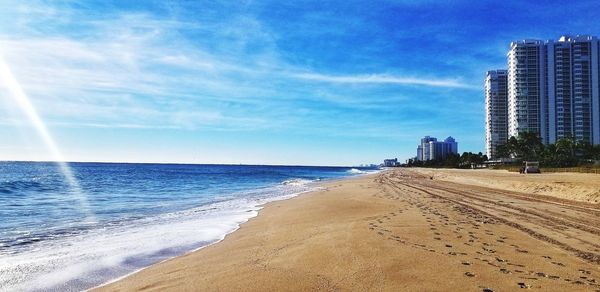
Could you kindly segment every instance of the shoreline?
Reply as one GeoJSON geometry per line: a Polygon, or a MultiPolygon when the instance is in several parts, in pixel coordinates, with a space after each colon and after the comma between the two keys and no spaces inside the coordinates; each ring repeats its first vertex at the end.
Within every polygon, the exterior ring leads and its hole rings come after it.
{"type": "MultiPolygon", "coordinates": [[[[598,264],[573,254],[573,250],[589,250],[590,246],[562,237],[554,238],[552,227],[542,226],[547,219],[525,223],[510,217],[517,215],[490,210],[477,210],[486,206],[476,203],[464,205],[465,210],[457,212],[452,206],[462,201],[449,197],[441,201],[436,196],[456,196],[452,193],[428,195],[429,190],[454,187],[468,194],[473,188],[481,192],[487,189],[430,180],[417,172],[409,170],[387,170],[376,173],[323,182],[324,190],[309,191],[285,200],[269,202],[261,207],[258,215],[249,219],[218,242],[150,266],[136,272],[94,288],[98,291],[135,290],[185,290],[202,288],[208,290],[244,290],[285,289],[300,290],[329,289],[434,290],[484,286],[496,289],[515,289],[516,281],[524,281],[526,285],[559,291],[568,288],[577,277],[577,269],[565,270],[545,260],[546,255],[564,266],[577,266],[586,271],[598,271],[598,264]],[[534,263],[537,269],[529,278],[535,277],[535,273],[553,276],[534,280],[520,279],[519,268],[515,269],[510,263],[518,265],[534,263]],[[488,221],[485,234],[481,234],[479,220],[488,221]],[[533,235],[525,232],[533,227],[526,224],[541,224],[533,235]],[[475,235],[473,242],[461,242],[466,238],[475,235]],[[545,237],[553,236],[551,241],[541,239],[545,237]],[[443,201],[456,202],[447,206],[443,201]],[[483,251],[490,260],[479,254],[483,251]],[[462,234],[454,239],[451,234],[462,234]],[[510,247],[503,244],[512,240],[510,247]],[[552,240],[564,244],[557,246],[552,240]],[[565,280],[560,283],[555,276],[565,280]],[[428,191],[420,191],[424,186],[428,191]]],[[[576,207],[556,205],[550,196],[546,208],[560,212],[576,207]]],[[[587,238],[600,238],[597,234],[581,227],[587,238]]],[[[598,221],[579,210],[582,220],[598,221]]],[[[501,194],[515,201],[521,199],[514,193],[501,194]]],[[[600,206],[590,205],[592,214],[599,212],[600,206]]],[[[536,214],[534,209],[528,210],[532,216],[536,214]]]]}
{"type": "Polygon", "coordinates": [[[101,289],[104,287],[127,278],[133,275],[143,271],[153,266],[161,264],[190,254],[219,243],[226,239],[230,235],[239,230],[243,225],[260,216],[262,210],[269,205],[278,202],[291,200],[300,196],[322,191],[329,184],[341,181],[356,179],[378,174],[389,170],[380,170],[378,171],[365,173],[361,173],[346,177],[338,178],[333,178],[322,181],[312,182],[315,184],[314,189],[299,192],[291,195],[283,196],[280,198],[257,205],[256,215],[250,217],[244,221],[237,223],[237,227],[226,233],[219,239],[206,245],[198,247],[175,256],[164,259],[160,261],[136,270],[96,286],[87,289],[84,291],[89,291],[101,289]]]}

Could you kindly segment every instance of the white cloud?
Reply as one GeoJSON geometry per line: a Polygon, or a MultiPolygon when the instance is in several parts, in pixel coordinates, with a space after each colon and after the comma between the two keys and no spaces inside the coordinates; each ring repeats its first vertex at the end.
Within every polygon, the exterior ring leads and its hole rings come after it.
{"type": "Polygon", "coordinates": [[[407,77],[382,74],[358,75],[327,75],[315,73],[300,73],[292,75],[297,78],[315,81],[334,83],[374,84],[386,84],[411,85],[456,88],[475,88],[475,86],[461,82],[455,79],[432,79],[412,77],[407,77]]]}
{"type": "MultiPolygon", "coordinates": [[[[339,94],[329,84],[402,85],[441,88],[472,88],[458,79],[442,79],[386,74],[327,75],[292,66],[280,57],[272,36],[259,21],[248,15],[213,23],[200,21],[193,23],[141,13],[124,13],[87,19],[86,15],[76,10],[37,7],[33,11],[21,8],[23,15],[20,19],[26,29],[17,33],[0,33],[0,51],[43,116],[54,126],[134,128],[178,128],[193,129],[206,127],[221,130],[279,128],[296,128],[319,121],[319,115],[334,116],[310,105],[299,107],[298,103],[330,101],[334,107],[348,107],[360,110],[381,110],[400,100],[407,106],[412,101],[401,93],[370,98],[366,98],[363,94],[339,94]],[[49,27],[40,32],[34,17],[43,17],[46,21],[61,16],[61,28],[49,27]],[[75,33],[64,32],[64,26],[73,25],[75,33]],[[196,35],[192,40],[185,35],[190,30],[196,35]]],[[[330,123],[329,127],[337,129],[340,123],[330,123]]]]}

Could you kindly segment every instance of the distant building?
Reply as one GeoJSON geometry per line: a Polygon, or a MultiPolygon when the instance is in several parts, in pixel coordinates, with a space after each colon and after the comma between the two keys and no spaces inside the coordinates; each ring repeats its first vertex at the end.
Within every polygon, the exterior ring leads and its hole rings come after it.
{"type": "Polygon", "coordinates": [[[451,154],[458,154],[458,144],[454,138],[450,136],[444,140],[444,144],[446,148],[447,147],[445,151],[446,151],[447,154],[453,153],[451,154]]]}
{"type": "Polygon", "coordinates": [[[453,137],[449,137],[442,141],[437,141],[437,138],[428,136],[421,139],[421,144],[417,146],[417,155],[416,159],[419,161],[423,161],[443,159],[447,158],[449,154],[458,154],[458,144],[453,137]]]}
{"type": "Polygon", "coordinates": [[[425,136],[425,137],[421,139],[421,144],[418,146],[417,151],[417,156],[418,160],[422,161],[429,160],[430,154],[430,148],[429,143],[432,142],[436,142],[437,138],[432,137],[428,136],[425,136]]]}
{"type": "Polygon", "coordinates": [[[508,101],[507,97],[508,93],[507,82],[507,70],[491,70],[486,73],[485,84],[485,108],[486,154],[491,159],[496,159],[496,147],[506,143],[508,138],[508,101]]]}
{"type": "Polygon", "coordinates": [[[395,159],[385,159],[383,165],[383,166],[388,167],[394,167],[399,165],[397,158],[393,158],[395,159]]]}

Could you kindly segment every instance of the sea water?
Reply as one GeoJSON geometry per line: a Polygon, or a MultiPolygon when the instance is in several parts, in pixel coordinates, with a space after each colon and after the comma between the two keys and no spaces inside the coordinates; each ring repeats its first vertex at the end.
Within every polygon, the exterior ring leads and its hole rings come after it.
{"type": "Polygon", "coordinates": [[[88,163],[69,163],[81,186],[83,194],[74,194],[62,176],[58,165],[47,162],[0,162],[0,291],[28,290],[77,291],[94,287],[166,259],[209,245],[220,240],[250,218],[257,215],[261,205],[271,201],[284,199],[318,188],[317,182],[367,173],[374,170],[338,167],[273,166],[146,164],[88,163]],[[80,196],[85,196],[87,203],[82,207],[80,196]]]}

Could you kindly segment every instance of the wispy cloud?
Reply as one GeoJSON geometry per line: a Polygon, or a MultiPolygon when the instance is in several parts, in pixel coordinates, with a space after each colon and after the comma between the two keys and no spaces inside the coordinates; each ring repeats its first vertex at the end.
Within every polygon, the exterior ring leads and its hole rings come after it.
{"type": "Polygon", "coordinates": [[[467,84],[454,79],[432,79],[409,77],[396,76],[383,74],[350,75],[326,75],[314,73],[302,73],[292,75],[297,78],[315,81],[335,83],[348,83],[359,84],[363,83],[368,84],[386,84],[409,85],[427,86],[438,87],[459,88],[480,89],[476,86],[471,84],[467,84]]]}
{"type": "Polygon", "coordinates": [[[129,14],[120,14],[117,18],[101,22],[91,19],[87,24],[93,28],[86,33],[94,37],[81,39],[64,35],[59,31],[41,36],[34,33],[30,35],[0,35],[0,52],[9,62],[20,81],[44,115],[57,125],[74,124],[81,126],[108,125],[114,124],[116,129],[122,125],[159,124],[163,127],[197,128],[212,125],[245,129],[254,124],[259,127],[264,122],[250,117],[242,110],[233,111],[218,105],[228,101],[242,99],[251,95],[264,95],[264,89],[239,82],[249,76],[259,73],[260,68],[229,60],[230,56],[216,55],[208,50],[191,43],[184,37],[176,33],[178,29],[190,29],[189,23],[161,19],[139,13],[129,14]]]}
{"type": "MultiPolygon", "coordinates": [[[[41,109],[43,115],[52,119],[55,126],[71,124],[84,127],[109,126],[120,128],[143,124],[155,128],[176,128],[247,129],[253,125],[257,129],[288,126],[304,122],[289,113],[297,110],[297,100],[310,100],[319,96],[329,99],[328,87],[307,85],[315,82],[387,85],[410,85],[447,88],[471,88],[459,80],[404,77],[385,74],[359,75],[327,75],[311,72],[288,63],[280,58],[272,39],[257,21],[248,16],[239,18],[239,23],[232,22],[226,29],[208,35],[210,42],[193,42],[180,31],[201,27],[184,21],[157,18],[151,15],[137,12],[128,14],[119,13],[114,19],[101,21],[92,19],[87,22],[88,38],[78,38],[62,34],[61,30],[41,36],[35,33],[22,36],[0,35],[0,51],[13,67],[19,79],[41,109]],[[243,48],[253,46],[252,42],[259,42],[262,47],[259,53],[246,53],[243,48]],[[298,93],[285,96],[280,94],[294,87],[302,89],[298,93]],[[219,50],[210,47],[213,41],[219,44],[219,50]],[[249,39],[247,35],[253,35],[258,39],[249,39]],[[223,42],[233,37],[234,42],[223,42]]],[[[386,108],[380,102],[389,98],[383,97],[366,105],[364,98],[349,94],[336,101],[340,106],[367,109],[386,108]]],[[[320,112],[309,105],[305,110],[320,112]]]]}
{"type": "MultiPolygon", "coordinates": [[[[340,137],[332,148],[348,145],[344,139],[384,139],[397,141],[436,131],[455,131],[457,136],[481,137],[480,109],[482,72],[490,65],[496,66],[504,62],[502,45],[510,31],[500,35],[486,34],[480,43],[471,41],[472,34],[488,30],[486,26],[466,28],[462,19],[437,20],[448,10],[432,9],[438,2],[426,0],[415,6],[413,1],[386,1],[375,4],[338,3],[332,2],[319,6],[289,2],[232,3],[222,2],[145,2],[124,8],[117,5],[91,1],[5,1],[0,4],[0,51],[50,127],[68,134],[85,128],[91,132],[115,129],[165,132],[183,130],[188,133],[219,131],[234,142],[236,134],[252,133],[237,144],[244,145],[251,139],[264,146],[275,140],[286,141],[298,135],[307,137],[304,142],[329,137],[340,137]]],[[[0,115],[14,111],[11,105],[0,103],[0,115]]],[[[449,11],[469,10],[458,1],[449,11]]],[[[4,121],[3,130],[19,121],[4,121]]],[[[203,135],[187,135],[178,139],[190,139],[203,135]]],[[[485,21],[475,16],[477,24],[485,21]]],[[[0,100],[5,97],[0,87],[0,100]]]]}

